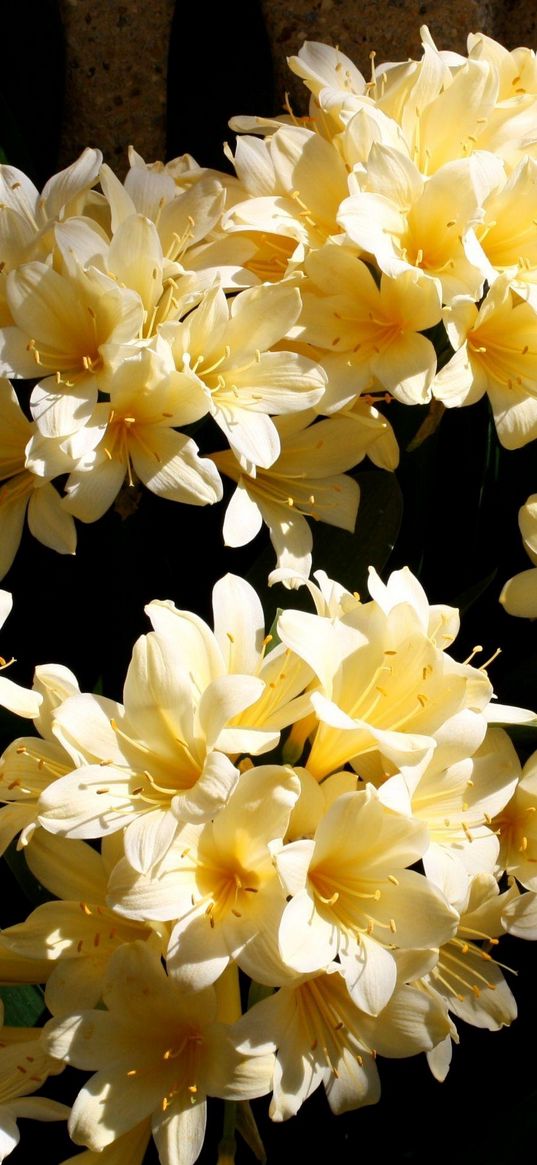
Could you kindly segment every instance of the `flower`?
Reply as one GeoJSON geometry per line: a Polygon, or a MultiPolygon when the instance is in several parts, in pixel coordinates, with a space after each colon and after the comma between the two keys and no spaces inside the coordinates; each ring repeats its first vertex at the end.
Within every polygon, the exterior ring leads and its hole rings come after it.
{"type": "Polygon", "coordinates": [[[193,1165],[201,1150],[205,1132],[207,1095],[233,1099],[247,1099],[267,1092],[273,1057],[249,1057],[238,1052],[229,1028],[217,1020],[217,993],[211,988],[188,994],[164,972],[159,958],[142,942],[123,944],[111,959],[102,990],[107,1011],[87,1011],[48,1023],[43,1037],[50,1054],[82,1068],[97,1071],[77,1095],[69,1121],[71,1139],[97,1153],[149,1117],[162,1165],[193,1165]]]}
{"type": "Polygon", "coordinates": [[[56,439],[48,442],[53,464],[41,464],[37,473],[26,467],[26,450],[36,434],[36,426],[27,420],[20,407],[15,393],[8,380],[0,377],[0,578],[4,576],[12,565],[21,539],[26,513],[31,532],[42,543],[60,553],[74,554],[76,546],[76,534],[73,519],[62,510],[60,496],[49,479],[72,468],[72,460],[59,449],[56,439]]]}
{"type": "Polygon", "coordinates": [[[536,563],[534,567],[519,573],[505,583],[499,598],[508,613],[519,617],[532,618],[537,617],[537,493],[530,496],[519,511],[519,526],[522,534],[524,546],[532,562],[536,563]]]}

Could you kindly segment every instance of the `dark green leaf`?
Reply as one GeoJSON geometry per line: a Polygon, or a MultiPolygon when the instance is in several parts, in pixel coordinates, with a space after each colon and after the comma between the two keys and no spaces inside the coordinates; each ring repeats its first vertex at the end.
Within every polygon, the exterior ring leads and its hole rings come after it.
{"type": "Polygon", "coordinates": [[[36,1026],[45,1009],[42,989],[38,987],[23,985],[0,987],[0,996],[3,1002],[5,1011],[4,1022],[6,1026],[15,1027],[32,1027],[36,1026]]]}

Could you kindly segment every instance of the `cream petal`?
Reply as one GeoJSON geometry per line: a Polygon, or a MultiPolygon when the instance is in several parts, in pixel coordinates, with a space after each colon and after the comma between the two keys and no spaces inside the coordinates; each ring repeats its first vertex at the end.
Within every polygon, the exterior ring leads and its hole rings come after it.
{"type": "Polygon", "coordinates": [[[71,165],[53,176],[46,182],[41,195],[48,218],[55,218],[77,196],[90,188],[97,182],[102,161],[102,154],[100,150],[87,147],[71,165]]]}
{"type": "Polygon", "coordinates": [[[152,492],[167,499],[197,505],[212,504],[222,498],[222,484],[216,467],[210,459],[199,457],[196,442],[172,429],[153,426],[144,426],[143,441],[134,431],[130,449],[133,465],[139,477],[152,492]]]}
{"type": "Polygon", "coordinates": [[[223,536],[225,545],[232,547],[242,546],[253,540],[259,532],[263,523],[262,513],[256,501],[251,498],[245,485],[239,483],[228,505],[223,526],[223,536]]]}
{"type": "Polygon", "coordinates": [[[219,645],[226,668],[229,673],[255,674],[260,663],[264,637],[264,616],[262,606],[256,592],[250,584],[239,576],[228,573],[217,582],[213,590],[214,634],[219,645]]]}
{"type": "Polygon", "coordinates": [[[326,967],[337,955],[339,946],[340,934],[332,919],[326,920],[320,916],[308,892],[300,890],[288,904],[283,914],[279,932],[280,955],[286,965],[298,972],[310,972],[326,967]]]}
{"type": "Polygon", "coordinates": [[[97,765],[82,766],[71,774],[56,781],[43,792],[38,805],[39,823],[52,832],[68,837],[82,839],[102,836],[108,832],[124,828],[139,811],[138,802],[131,797],[130,788],[132,777],[129,771],[123,771],[111,765],[97,765]]]}
{"type": "Polygon", "coordinates": [[[377,1103],[380,1098],[380,1080],[377,1068],[372,1057],[365,1055],[358,1060],[349,1049],[344,1048],[341,1056],[337,1062],[337,1076],[333,1072],[325,1082],[325,1088],[331,1111],[336,1115],[355,1109],[363,1105],[377,1103]]]}
{"type": "Polygon", "coordinates": [[[191,1095],[186,1091],[174,1097],[165,1111],[159,1110],[153,1115],[152,1131],[162,1165],[194,1165],[202,1149],[205,1135],[207,1106],[204,1099],[198,1098],[193,1104],[191,1095]]]}
{"type": "Polygon", "coordinates": [[[227,675],[214,680],[205,690],[200,699],[198,711],[199,723],[209,750],[219,746],[219,734],[230,719],[246,710],[246,722],[247,720],[247,709],[263,696],[265,685],[260,678],[250,675],[227,675]]]}
{"type": "Polygon", "coordinates": [[[40,693],[26,689],[4,676],[0,676],[0,704],[17,715],[26,718],[34,718],[38,716],[42,700],[40,693]]]}
{"type": "Polygon", "coordinates": [[[112,721],[119,723],[123,720],[123,707],[115,701],[88,693],[81,693],[64,699],[55,712],[53,718],[53,733],[72,758],[75,765],[83,765],[87,762],[102,761],[104,765],[113,764],[121,766],[125,763],[125,755],[121,748],[118,737],[112,725],[112,721]]]}
{"type": "Polygon", "coordinates": [[[113,1165],[142,1165],[150,1137],[150,1123],[148,1118],[128,1132],[119,1137],[108,1146],[98,1153],[93,1153],[90,1149],[62,1161],[61,1165],[113,1165]]]}
{"type": "Polygon", "coordinates": [[[346,985],[353,1002],[360,1010],[369,1015],[377,1016],[387,1004],[395,988],[397,976],[397,969],[393,956],[379,942],[362,932],[358,942],[348,937],[340,942],[339,956],[346,985]]]}
{"type": "Polygon", "coordinates": [[[179,822],[192,822],[199,823],[211,820],[227,801],[237,782],[239,773],[227,756],[217,752],[211,752],[207,759],[200,777],[193,787],[173,799],[171,807],[179,822]]]}
{"type": "Polygon", "coordinates": [[[162,1101],[166,1091],[161,1075],[154,1073],[130,1076],[123,1067],[103,1069],[92,1077],[79,1093],[74,1103],[69,1122],[69,1134],[76,1144],[86,1145],[95,1151],[102,1150],[119,1136],[134,1128],[145,1117],[150,1115],[162,1101]]]}
{"type": "Polygon", "coordinates": [[[269,468],[276,460],[280,452],[280,442],[277,430],[270,417],[261,412],[252,411],[247,407],[241,407],[240,398],[236,399],[230,395],[224,398],[219,394],[213,398],[211,412],[216,422],[224,433],[237,459],[245,458],[247,462],[262,468],[269,468]]]}
{"type": "Polygon", "coordinates": [[[28,494],[16,497],[12,500],[8,497],[4,499],[0,511],[0,578],[5,577],[13,562],[20,544],[28,501],[28,494]]]}
{"type": "Polygon", "coordinates": [[[126,474],[126,465],[121,459],[105,459],[95,464],[88,470],[74,471],[68,478],[65,488],[66,495],[62,502],[63,510],[86,523],[91,523],[101,518],[114,502],[124,482],[126,474]]]}
{"type": "Polygon", "coordinates": [[[45,1002],[50,1014],[56,1017],[68,1016],[82,1009],[89,1009],[98,1006],[102,994],[103,978],[106,967],[106,956],[94,957],[89,956],[84,958],[61,959],[52,965],[52,971],[48,978],[45,990],[45,1002]]]}
{"type": "Polygon", "coordinates": [[[509,614],[520,617],[533,619],[537,617],[537,568],[531,568],[518,574],[509,580],[503,587],[499,600],[509,614]]]}
{"type": "Polygon", "coordinates": [[[81,841],[71,840],[68,844],[64,838],[59,838],[44,830],[38,830],[35,834],[25,856],[34,877],[59,898],[77,901],[105,903],[107,881],[101,856],[93,847],[81,841]]]}
{"type": "Polygon", "coordinates": [[[30,497],[28,508],[28,525],[31,532],[41,543],[59,553],[66,554],[74,554],[76,550],[77,536],[73,517],[62,508],[60,495],[50,483],[46,483],[39,488],[33,491],[30,497]]]}
{"type": "Polygon", "coordinates": [[[226,340],[233,352],[240,356],[241,364],[257,351],[264,353],[282,338],[298,319],[301,307],[301,301],[298,289],[287,284],[278,283],[247,289],[232,301],[229,326],[226,332],[226,340]]]}
{"type": "Polygon", "coordinates": [[[137,817],[126,829],[124,838],[125,854],[133,869],[141,873],[146,873],[159,861],[163,858],[172,842],[177,831],[177,820],[171,812],[157,808],[137,817]]]}
{"type": "Polygon", "coordinates": [[[204,912],[183,919],[176,925],[172,933],[166,957],[169,973],[177,983],[187,991],[199,990],[214,984],[226,968],[230,960],[230,953],[223,928],[218,924],[211,928],[209,916],[204,912]]]}
{"type": "Polygon", "coordinates": [[[27,825],[34,821],[35,817],[35,805],[26,805],[23,803],[15,803],[0,807],[0,854],[3,854],[14,839],[27,825]]]}
{"type": "Polygon", "coordinates": [[[396,990],[386,1007],[374,1021],[364,1016],[363,1029],[364,1036],[378,1053],[385,1056],[401,1058],[429,1050],[449,1033],[451,1025],[444,1007],[435,995],[429,995],[411,986],[403,986],[396,990]]]}

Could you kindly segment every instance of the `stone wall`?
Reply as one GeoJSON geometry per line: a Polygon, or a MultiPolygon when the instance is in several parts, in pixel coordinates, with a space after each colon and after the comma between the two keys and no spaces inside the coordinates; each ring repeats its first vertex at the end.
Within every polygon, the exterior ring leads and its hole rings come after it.
{"type": "MultiPolygon", "coordinates": [[[[187,22],[187,10],[182,0],[152,0],[149,6],[136,0],[59,0],[67,47],[65,115],[61,155],[63,165],[74,158],[86,144],[100,145],[111,165],[121,173],[126,165],[126,147],[131,141],[147,160],[165,157],[168,44],[174,10],[180,28],[182,10],[187,22]]],[[[419,25],[426,23],[440,46],[464,51],[467,32],[482,30],[510,47],[525,43],[532,48],[536,41],[537,7],[524,0],[310,0],[260,0],[272,51],[274,66],[274,111],[281,110],[286,90],[294,108],[300,111],[304,105],[304,87],[287,71],[285,57],[297,51],[305,39],[316,39],[339,45],[368,76],[372,50],[379,61],[419,56],[419,25]]],[[[174,67],[185,70],[185,92],[194,105],[211,79],[204,67],[204,41],[211,36],[211,5],[199,5],[199,35],[187,37],[174,67]]],[[[238,41],[243,60],[251,72],[255,42],[251,42],[244,19],[234,21],[232,1],[229,10],[229,36],[236,55],[238,41]]],[[[221,98],[225,102],[225,70],[226,44],[222,44],[221,98]]],[[[232,112],[270,112],[258,109],[232,108],[232,112]]],[[[237,92],[236,65],[229,79],[237,92]]],[[[189,30],[194,9],[188,6],[189,30]]],[[[252,10],[257,10],[256,0],[248,0],[252,10]]]]}

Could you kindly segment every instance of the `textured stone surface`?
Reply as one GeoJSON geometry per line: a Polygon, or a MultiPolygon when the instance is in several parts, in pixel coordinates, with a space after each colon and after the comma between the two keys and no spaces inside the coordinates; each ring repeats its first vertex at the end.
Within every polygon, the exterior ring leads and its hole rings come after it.
{"type": "Polygon", "coordinates": [[[60,163],[65,165],[72,161],[86,145],[97,146],[103,150],[105,158],[116,171],[123,174],[127,167],[127,146],[132,143],[140,154],[149,161],[164,157],[165,148],[166,77],[170,27],[175,5],[174,0],[151,0],[150,5],[134,0],[60,0],[59,5],[66,38],[66,98],[60,163]]]}
{"type": "MultiPolygon", "coordinates": [[[[69,164],[87,144],[102,147],[107,160],[120,175],[126,171],[126,148],[131,142],[148,161],[165,157],[167,60],[174,0],[152,0],[150,5],[134,0],[58,0],[66,37],[66,99],[60,163],[69,164]]],[[[420,57],[419,26],[426,22],[439,46],[465,52],[467,33],[482,30],[511,48],[524,43],[534,48],[537,37],[537,6],[531,0],[409,0],[260,0],[272,48],[275,74],[274,113],[282,110],[285,92],[289,92],[293,108],[304,113],[308,101],[304,84],[287,69],[286,57],[297,52],[306,38],[338,45],[370,77],[370,52],[375,51],[377,61],[420,57]]],[[[238,100],[236,112],[256,112],[238,100]]],[[[237,67],[235,62],[232,80],[237,88],[237,67]]],[[[192,147],[180,144],[175,152],[192,147]]],[[[195,58],[185,67],[195,68],[195,58]]],[[[249,60],[246,46],[242,58],[249,60]]]]}
{"type": "Polygon", "coordinates": [[[368,79],[370,75],[370,52],[375,51],[377,61],[419,58],[421,54],[419,28],[425,22],[440,47],[465,52],[467,33],[481,31],[495,37],[500,20],[504,23],[501,39],[511,47],[524,41],[517,38],[517,21],[527,29],[535,24],[535,10],[526,0],[511,0],[512,20],[506,16],[507,2],[488,0],[369,0],[261,0],[274,54],[276,98],[280,109],[285,92],[289,92],[292,106],[301,112],[304,108],[304,85],[286,68],[286,57],[296,53],[306,39],[317,40],[336,45],[355,62],[368,79]],[[534,15],[531,19],[526,12],[531,7],[534,15]]]}

